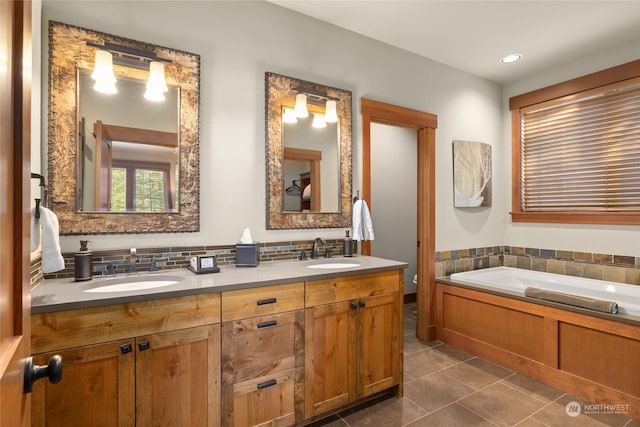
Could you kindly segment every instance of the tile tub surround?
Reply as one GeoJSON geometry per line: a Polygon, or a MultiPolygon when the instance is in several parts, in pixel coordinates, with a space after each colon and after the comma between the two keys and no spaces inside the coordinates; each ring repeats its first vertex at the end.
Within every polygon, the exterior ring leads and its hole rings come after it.
{"type": "Polygon", "coordinates": [[[593,279],[603,280],[636,285],[640,285],[640,257],[611,254],[605,254],[508,246],[494,246],[436,252],[436,277],[443,277],[455,273],[492,267],[505,266],[593,279]]]}

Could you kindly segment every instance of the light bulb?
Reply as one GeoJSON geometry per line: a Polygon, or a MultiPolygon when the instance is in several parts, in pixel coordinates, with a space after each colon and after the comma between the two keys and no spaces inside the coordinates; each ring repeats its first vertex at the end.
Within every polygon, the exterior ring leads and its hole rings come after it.
{"type": "Polygon", "coordinates": [[[97,82],[94,85],[94,89],[102,93],[111,94],[118,93],[115,85],[116,79],[113,70],[112,54],[103,50],[97,50],[95,56],[95,62],[94,69],[90,77],[97,82]]]}
{"type": "Polygon", "coordinates": [[[166,84],[164,72],[164,65],[160,62],[154,61],[150,63],[149,77],[146,86],[145,98],[154,102],[164,101],[165,98],[163,92],[167,92],[168,88],[166,84]]]}
{"type": "Polygon", "coordinates": [[[330,123],[334,123],[338,121],[338,119],[336,107],[336,101],[334,100],[327,100],[326,105],[325,117],[324,118],[325,122],[330,123]]]}
{"type": "Polygon", "coordinates": [[[309,114],[307,108],[307,98],[305,94],[300,93],[296,95],[295,114],[297,117],[302,118],[308,117],[309,114]]]}
{"type": "Polygon", "coordinates": [[[293,109],[284,107],[283,119],[283,123],[290,123],[292,124],[297,123],[297,118],[295,113],[293,109]]]}
{"type": "Polygon", "coordinates": [[[314,113],[314,119],[313,117],[312,127],[317,128],[323,128],[327,126],[327,125],[324,118],[322,114],[314,113]]]}

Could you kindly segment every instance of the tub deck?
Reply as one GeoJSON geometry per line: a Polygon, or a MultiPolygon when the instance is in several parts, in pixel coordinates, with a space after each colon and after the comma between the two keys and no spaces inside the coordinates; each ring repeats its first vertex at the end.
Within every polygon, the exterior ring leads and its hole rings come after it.
{"type": "Polygon", "coordinates": [[[580,310],[567,310],[548,304],[530,302],[523,297],[479,289],[442,279],[436,279],[437,336],[439,340],[475,354],[539,381],[564,390],[594,403],[628,405],[628,410],[624,415],[640,421],[640,324],[632,320],[624,322],[605,317],[613,315],[592,315],[580,310]]]}

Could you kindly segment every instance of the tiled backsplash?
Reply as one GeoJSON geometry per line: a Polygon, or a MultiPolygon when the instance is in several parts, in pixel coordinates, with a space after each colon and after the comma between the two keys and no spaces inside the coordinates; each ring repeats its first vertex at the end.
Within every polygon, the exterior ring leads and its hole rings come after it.
{"type": "MultiPolygon", "coordinates": [[[[443,277],[453,273],[497,266],[507,266],[631,284],[640,285],[640,257],[567,251],[506,246],[493,246],[436,252],[436,277],[443,277]]],[[[188,267],[191,256],[208,254],[217,256],[218,265],[231,265],[235,263],[235,245],[145,248],[137,248],[137,267],[139,271],[149,270],[152,259],[160,270],[164,270],[188,267]]],[[[296,259],[303,249],[309,257],[313,241],[291,241],[259,244],[259,262],[296,259]]],[[[93,276],[105,275],[107,264],[114,264],[117,274],[127,273],[130,261],[128,248],[123,250],[93,251],[93,276]]],[[[31,263],[31,285],[33,286],[45,278],[74,277],[74,253],[64,253],[65,269],[57,273],[42,275],[40,258],[31,263]]],[[[342,239],[326,240],[335,256],[342,255],[342,239]]]]}
{"type": "Polygon", "coordinates": [[[486,247],[436,252],[436,277],[443,277],[453,273],[498,266],[506,266],[567,275],[638,285],[640,285],[640,257],[606,254],[580,252],[507,246],[486,247]]]}
{"type": "MultiPolygon", "coordinates": [[[[155,261],[159,270],[166,270],[180,268],[186,268],[189,264],[191,257],[198,255],[216,255],[218,265],[230,265],[235,264],[236,249],[235,245],[147,248],[136,248],[136,266],[139,271],[149,271],[152,261],[155,261]]],[[[301,250],[305,250],[307,258],[310,254],[313,241],[292,241],[290,242],[282,242],[258,244],[259,250],[259,262],[268,262],[276,260],[289,260],[298,258],[301,250]]],[[[130,249],[93,251],[93,277],[104,275],[109,264],[114,265],[116,274],[123,274],[128,272],[130,261],[130,249]]],[[[62,278],[74,276],[74,253],[62,253],[65,264],[65,269],[55,273],[43,275],[40,264],[40,259],[34,260],[31,265],[32,287],[44,278],[62,278]]],[[[325,241],[331,248],[332,256],[340,256],[342,252],[342,239],[325,241]]],[[[319,255],[324,256],[324,247],[319,255]]]]}

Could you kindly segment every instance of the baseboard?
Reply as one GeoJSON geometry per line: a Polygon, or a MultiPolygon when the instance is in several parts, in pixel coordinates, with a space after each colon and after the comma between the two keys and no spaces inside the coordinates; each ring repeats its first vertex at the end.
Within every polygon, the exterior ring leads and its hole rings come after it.
{"type": "Polygon", "coordinates": [[[404,294],[404,304],[407,304],[412,303],[417,301],[417,295],[414,291],[414,293],[404,294]]]}

